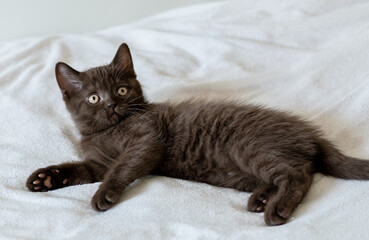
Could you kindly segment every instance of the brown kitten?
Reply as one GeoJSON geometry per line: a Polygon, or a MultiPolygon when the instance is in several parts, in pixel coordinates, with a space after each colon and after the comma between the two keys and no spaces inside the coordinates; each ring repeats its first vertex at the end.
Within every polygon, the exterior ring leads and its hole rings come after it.
{"type": "Polygon", "coordinates": [[[27,187],[32,191],[46,191],[73,185],[103,181],[92,200],[92,207],[98,211],[104,211],[112,207],[117,201],[126,187],[136,179],[149,174],[156,174],[202,182],[218,186],[254,192],[249,199],[247,209],[256,212],[265,212],[265,222],[269,225],[278,225],[286,222],[294,209],[306,194],[312,182],[312,174],[319,172],[341,178],[350,179],[369,179],[369,162],[346,156],[339,152],[335,147],[322,137],[320,131],[294,116],[256,106],[227,103],[197,102],[185,102],[178,104],[160,104],[148,103],[144,98],[140,84],[137,80],[128,46],[122,43],[110,65],[90,69],[84,72],[78,72],[64,63],[57,63],[56,68],[56,77],[66,105],[82,135],[81,143],[84,155],[84,161],[51,166],[37,170],[27,179],[27,187]]]}

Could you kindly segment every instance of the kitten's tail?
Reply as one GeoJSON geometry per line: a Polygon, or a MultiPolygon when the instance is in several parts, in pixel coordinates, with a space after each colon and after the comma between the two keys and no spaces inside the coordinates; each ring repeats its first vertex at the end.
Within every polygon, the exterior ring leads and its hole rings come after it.
{"type": "Polygon", "coordinates": [[[358,180],[369,179],[369,160],[365,160],[347,156],[343,154],[337,149],[326,141],[320,143],[322,160],[319,164],[318,171],[324,174],[333,176],[338,178],[349,179],[356,179],[358,180]]]}

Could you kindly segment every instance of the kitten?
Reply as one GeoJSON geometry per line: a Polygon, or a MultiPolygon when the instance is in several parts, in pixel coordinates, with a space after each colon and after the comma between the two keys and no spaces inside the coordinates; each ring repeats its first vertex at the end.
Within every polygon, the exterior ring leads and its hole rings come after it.
{"type": "Polygon", "coordinates": [[[101,181],[102,183],[92,199],[92,207],[98,211],[104,211],[112,207],[118,200],[126,187],[135,180],[149,174],[160,175],[202,182],[222,187],[233,188],[242,191],[254,192],[248,200],[247,210],[255,212],[264,212],[266,225],[280,225],[288,220],[293,210],[301,201],[310,187],[313,173],[319,172],[344,179],[369,179],[369,161],[361,160],[343,155],[330,143],[321,136],[321,132],[298,118],[284,113],[251,105],[242,105],[229,103],[191,102],[154,104],[146,101],[134,70],[131,55],[127,44],[121,44],[113,60],[109,65],[90,69],[80,73],[64,63],[57,63],[56,68],[56,77],[66,105],[82,136],[83,161],[59,164],[36,170],[27,180],[27,187],[32,191],[47,191],[78,184],[83,184],[101,181]]]}

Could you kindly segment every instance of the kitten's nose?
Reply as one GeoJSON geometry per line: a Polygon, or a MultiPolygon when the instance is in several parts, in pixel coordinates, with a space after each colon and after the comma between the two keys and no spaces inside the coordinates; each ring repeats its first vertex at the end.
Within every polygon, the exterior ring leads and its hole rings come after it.
{"type": "Polygon", "coordinates": [[[113,109],[115,109],[116,105],[116,103],[112,102],[108,103],[107,102],[107,106],[113,109]]]}

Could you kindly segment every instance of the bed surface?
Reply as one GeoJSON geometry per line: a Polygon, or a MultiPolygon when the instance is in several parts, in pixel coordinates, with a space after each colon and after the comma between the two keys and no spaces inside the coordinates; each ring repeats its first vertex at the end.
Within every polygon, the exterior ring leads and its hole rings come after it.
{"type": "Polygon", "coordinates": [[[59,61],[64,61],[79,70],[109,63],[120,43],[125,42],[130,46],[136,71],[149,100],[157,102],[196,98],[241,100],[292,112],[309,120],[322,128],[325,134],[347,155],[369,159],[369,1],[349,0],[285,0],[281,1],[265,0],[230,1],[198,5],[170,11],[132,24],[119,26],[91,34],[65,35],[0,42],[0,204],[1,208],[0,227],[0,239],[367,239],[369,232],[369,181],[347,181],[316,174],[310,191],[286,225],[267,228],[262,214],[246,212],[246,205],[250,193],[215,187],[204,184],[164,177],[147,177],[136,181],[124,193],[115,207],[105,213],[97,213],[90,207],[90,201],[100,183],[75,186],[44,193],[33,193],[28,191],[25,184],[27,177],[37,168],[69,161],[81,161],[81,153],[77,144],[80,137],[65,107],[54,76],[54,66],[59,61]]]}

